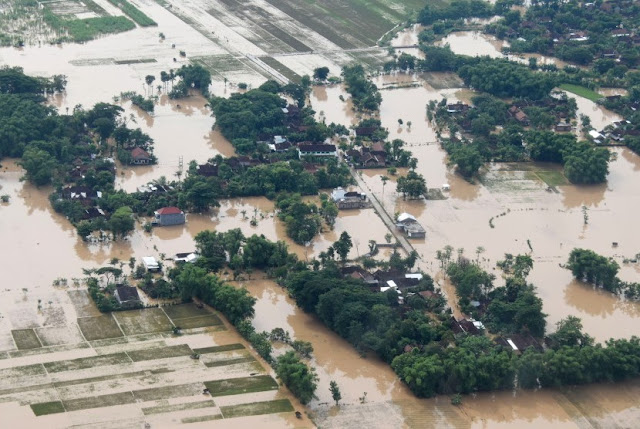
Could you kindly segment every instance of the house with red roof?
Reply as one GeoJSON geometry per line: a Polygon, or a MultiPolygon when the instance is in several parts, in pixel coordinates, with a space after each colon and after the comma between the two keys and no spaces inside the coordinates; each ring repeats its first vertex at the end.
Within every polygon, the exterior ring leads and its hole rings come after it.
{"type": "Polygon", "coordinates": [[[153,223],[160,226],[164,226],[184,224],[185,222],[185,213],[177,207],[164,207],[159,209],[154,212],[155,218],[153,223]]]}
{"type": "Polygon", "coordinates": [[[131,164],[138,165],[146,165],[151,163],[152,159],[150,154],[146,151],[139,147],[135,147],[131,152],[131,164]]]}

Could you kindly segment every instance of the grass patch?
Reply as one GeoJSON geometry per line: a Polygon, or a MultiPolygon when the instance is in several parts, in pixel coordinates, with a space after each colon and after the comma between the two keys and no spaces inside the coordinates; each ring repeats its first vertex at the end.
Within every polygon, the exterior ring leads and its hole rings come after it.
{"type": "Polygon", "coordinates": [[[172,330],[173,325],[162,310],[158,308],[151,308],[153,309],[132,310],[115,313],[113,315],[119,324],[125,335],[129,336],[138,334],[166,332],[172,330]]]}
{"type": "Polygon", "coordinates": [[[181,419],[182,424],[183,423],[193,423],[209,421],[218,420],[223,418],[221,414],[216,414],[214,415],[210,415],[194,417],[189,417],[181,419]]]}
{"type": "Polygon", "coordinates": [[[62,18],[46,8],[43,12],[43,18],[46,24],[48,25],[59,33],[67,33],[69,37],[61,37],[61,41],[86,42],[94,39],[101,35],[108,34],[113,34],[131,30],[135,28],[135,24],[124,16],[115,17],[109,16],[83,19],[67,18],[62,18]]]}
{"type": "Polygon", "coordinates": [[[149,401],[191,396],[200,395],[203,393],[202,383],[188,383],[190,384],[177,385],[160,387],[138,390],[132,392],[135,399],[141,401],[149,401]]]}
{"type": "Polygon", "coordinates": [[[65,412],[65,409],[61,401],[51,401],[53,402],[38,403],[34,404],[30,404],[31,409],[36,416],[40,416],[65,412]]]}
{"type": "Polygon", "coordinates": [[[168,358],[184,356],[190,356],[193,352],[189,346],[185,344],[181,345],[147,349],[131,351],[127,352],[132,361],[136,362],[152,360],[168,358]]]}
{"type": "Polygon", "coordinates": [[[210,314],[211,315],[182,319],[172,319],[175,325],[181,327],[179,328],[188,329],[199,328],[211,326],[218,326],[223,324],[222,322],[216,315],[210,314]]]}
{"type": "MultiPolygon", "coordinates": [[[[131,378],[147,376],[154,373],[154,372],[146,370],[148,371],[138,371],[126,373],[113,374],[102,376],[92,377],[88,378],[54,382],[53,385],[55,388],[59,388],[76,385],[94,383],[98,382],[111,380],[111,381],[131,378]]],[[[155,373],[167,373],[172,371],[167,369],[163,369],[162,371],[155,373]]]]}
{"type": "Polygon", "coordinates": [[[111,3],[119,8],[130,18],[142,27],[155,26],[158,24],[126,0],[107,0],[111,3]]]}
{"type": "Polygon", "coordinates": [[[262,376],[236,378],[211,381],[203,383],[209,390],[212,396],[223,396],[272,390],[278,390],[278,383],[270,376],[266,375],[260,375],[262,376]]]}
{"type": "Polygon", "coordinates": [[[64,360],[51,362],[47,362],[43,364],[46,369],[49,373],[53,373],[85,369],[102,366],[127,364],[132,362],[128,355],[125,352],[119,353],[68,360],[64,360]]]}
{"type": "Polygon", "coordinates": [[[200,409],[214,407],[216,406],[214,402],[210,400],[205,401],[193,402],[186,403],[167,405],[154,407],[142,408],[143,415],[150,415],[166,413],[180,411],[200,409]]]}
{"type": "Polygon", "coordinates": [[[563,84],[558,87],[563,90],[567,91],[595,102],[603,97],[602,95],[588,88],[581,86],[570,84],[563,84]]]}
{"type": "Polygon", "coordinates": [[[135,399],[131,391],[119,393],[111,394],[63,401],[64,406],[67,411],[73,411],[90,409],[135,403],[135,399]]]}
{"type": "Polygon", "coordinates": [[[22,366],[4,369],[0,369],[0,379],[3,380],[9,379],[13,377],[18,378],[28,377],[42,375],[46,375],[45,367],[41,364],[35,364],[33,365],[22,366]]]}
{"type": "Polygon", "coordinates": [[[124,65],[139,64],[152,63],[156,63],[157,61],[156,59],[150,58],[148,59],[138,59],[122,60],[118,60],[112,61],[117,65],[124,65]]]}
{"type": "Polygon", "coordinates": [[[301,76],[296,73],[272,57],[268,56],[263,56],[258,58],[270,67],[274,69],[281,74],[291,81],[295,83],[301,83],[301,76]]]}
{"type": "Polygon", "coordinates": [[[288,399],[280,399],[277,400],[236,405],[221,407],[221,411],[225,418],[259,415],[287,412],[291,412],[295,410],[288,399]]]}
{"type": "Polygon", "coordinates": [[[110,314],[100,315],[102,316],[78,318],[77,321],[81,331],[87,341],[91,341],[116,338],[124,336],[123,334],[114,318],[110,314]]]}
{"type": "Polygon", "coordinates": [[[14,340],[18,349],[21,350],[34,349],[42,347],[42,345],[35,332],[33,329],[22,329],[20,330],[12,330],[11,332],[14,340]]]}
{"type": "Polygon", "coordinates": [[[537,171],[536,175],[549,186],[551,187],[569,185],[569,181],[568,180],[561,171],[552,171],[547,170],[543,171],[537,171]]]}
{"type": "Polygon", "coordinates": [[[205,366],[210,367],[215,367],[226,366],[241,363],[253,362],[256,360],[251,356],[244,356],[246,357],[230,358],[232,359],[214,361],[205,363],[205,366]]]}
{"type": "Polygon", "coordinates": [[[172,320],[212,315],[212,312],[211,312],[203,306],[202,308],[198,307],[195,303],[188,303],[186,304],[181,304],[162,307],[162,309],[166,314],[172,320]]]}
{"type": "Polygon", "coordinates": [[[194,348],[193,351],[197,353],[202,354],[214,353],[246,349],[243,345],[239,343],[231,344],[201,348],[194,348]]]}

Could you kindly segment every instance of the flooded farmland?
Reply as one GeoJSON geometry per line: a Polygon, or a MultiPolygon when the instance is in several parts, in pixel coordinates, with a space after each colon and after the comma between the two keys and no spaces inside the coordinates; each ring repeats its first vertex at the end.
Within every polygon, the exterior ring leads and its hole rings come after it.
{"type": "MultiPolygon", "coordinates": [[[[189,215],[186,225],[143,232],[141,219],[128,240],[88,244],[79,239],[70,222],[52,210],[48,198],[51,188],[37,188],[20,180],[23,171],[11,160],[4,159],[0,171],[0,193],[10,195],[10,202],[0,204],[0,235],[5,246],[2,257],[4,299],[0,307],[0,371],[4,376],[0,388],[2,423],[14,427],[141,427],[145,422],[155,427],[311,427],[309,419],[297,420],[291,412],[223,419],[220,415],[246,412],[239,405],[286,400],[297,410],[305,409],[284,389],[267,383],[257,392],[211,398],[202,394],[204,383],[259,374],[272,377],[271,370],[216,312],[204,315],[212,324],[189,329],[183,337],[172,336],[171,326],[204,316],[192,307],[155,317],[132,313],[104,321],[74,279],[83,277],[82,269],[104,266],[113,258],[125,261],[194,250],[194,236],[202,230],[241,228],[246,235],[261,234],[272,240],[284,240],[299,258],[309,260],[328,248],[344,230],[355,238],[351,258],[366,252],[368,240],[383,242],[387,229],[372,209],[340,213],[333,230],[326,229],[307,247],[292,243],[266,197],[224,201],[209,214],[189,215]],[[91,337],[93,322],[105,332],[117,325],[112,338],[91,337]],[[196,349],[204,356],[197,363],[188,357],[196,349]],[[66,278],[69,286],[52,285],[57,278],[66,278]],[[33,406],[48,413],[35,418],[33,406]],[[254,214],[259,221],[252,227],[248,219],[254,214]],[[125,326],[146,326],[137,333],[125,326]]],[[[430,187],[451,186],[446,201],[405,201],[395,191],[394,176],[384,187],[380,177],[386,170],[363,170],[364,191],[377,197],[389,213],[409,211],[427,228],[427,240],[411,242],[421,256],[419,267],[441,280],[434,253],[446,245],[461,248],[472,258],[482,245],[481,265],[491,272],[504,253],[531,253],[535,264],[529,280],[536,285],[550,326],[568,314],[581,317],[586,331],[600,341],[640,334],[640,305],[622,300],[574,281],[569,271],[560,267],[573,247],[588,247],[621,263],[623,280],[637,280],[640,266],[622,262],[640,251],[634,208],[640,201],[636,178],[640,171],[640,157],[625,149],[616,149],[607,184],[593,187],[557,186],[557,192],[548,192],[544,178],[559,172],[552,165],[490,165],[478,184],[470,184],[453,173],[426,117],[425,104],[432,99],[468,100],[473,95],[442,75],[402,75],[377,77],[383,96],[380,118],[392,138],[405,139],[430,187]],[[588,214],[588,224],[583,221],[583,206],[588,214]],[[398,83],[409,87],[388,90],[398,83]]],[[[302,75],[324,64],[331,64],[334,75],[340,65],[365,56],[361,52],[341,53],[340,48],[366,48],[381,35],[370,33],[344,38],[316,22],[314,32],[305,32],[304,22],[290,17],[292,1],[266,2],[248,16],[258,24],[251,29],[237,25],[234,7],[214,2],[223,13],[215,15],[206,1],[171,2],[174,12],[146,0],[139,5],[160,27],[110,36],[83,45],[30,47],[0,50],[0,65],[22,66],[27,73],[38,75],[66,74],[70,81],[66,92],[49,99],[62,113],[80,103],[87,107],[129,90],[144,93],[143,76],[187,64],[191,56],[214,69],[213,95],[228,96],[241,81],[257,87],[268,75],[244,54],[273,55],[292,73],[302,75]],[[279,40],[264,29],[271,16],[296,39],[279,40]],[[289,56],[304,46],[319,53],[289,56]],[[176,56],[176,49],[187,50],[187,59],[176,56]],[[167,34],[167,40],[159,41],[158,29],[167,34]],[[151,62],[134,63],[141,57],[151,62]]],[[[449,397],[421,400],[414,397],[384,362],[357,354],[353,347],[296,306],[283,289],[271,281],[260,279],[237,283],[257,298],[255,325],[257,331],[281,327],[314,346],[313,363],[320,379],[317,396],[306,409],[319,427],[501,428],[512,427],[633,427],[640,418],[640,381],[540,391],[503,392],[465,397],[462,407],[451,406],[449,397]],[[329,380],[337,380],[344,398],[341,407],[333,406],[328,388],[329,380]]],[[[215,120],[202,97],[174,101],[161,94],[153,116],[123,103],[127,116],[154,139],[158,166],[118,168],[116,187],[129,191],[162,176],[174,179],[180,158],[202,162],[216,155],[233,156],[233,146],[217,131],[211,131],[215,120]]],[[[315,87],[309,99],[318,119],[352,126],[359,120],[342,85],[315,87]]],[[[500,55],[500,43],[476,34],[450,35],[446,40],[457,53],[500,55]]],[[[577,96],[579,112],[588,115],[597,129],[619,117],[577,96]]],[[[393,45],[414,45],[419,28],[412,28],[409,36],[395,38],[393,45]]]]}

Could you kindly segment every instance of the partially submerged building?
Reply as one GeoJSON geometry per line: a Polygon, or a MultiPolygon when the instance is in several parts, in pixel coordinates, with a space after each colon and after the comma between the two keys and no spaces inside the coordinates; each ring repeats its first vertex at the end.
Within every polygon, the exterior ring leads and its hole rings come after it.
{"type": "Polygon", "coordinates": [[[115,290],[114,295],[119,304],[125,306],[137,306],[141,304],[141,300],[138,291],[136,287],[125,285],[118,285],[115,290]]]}
{"type": "Polygon", "coordinates": [[[143,264],[148,271],[152,272],[156,272],[160,270],[160,266],[156,259],[153,257],[143,257],[142,260],[143,264]]]}
{"type": "Polygon", "coordinates": [[[402,213],[397,217],[396,224],[397,229],[403,231],[408,238],[426,238],[426,230],[420,225],[415,217],[407,213],[402,213]]]}
{"type": "Polygon", "coordinates": [[[160,226],[166,226],[184,224],[185,222],[185,215],[183,211],[176,207],[164,207],[154,212],[155,217],[153,223],[160,226]]]}
{"type": "Polygon", "coordinates": [[[332,191],[331,197],[333,201],[337,206],[339,210],[352,209],[360,209],[370,207],[371,203],[369,202],[366,194],[355,191],[348,191],[342,188],[343,187],[338,187],[332,191]]]}

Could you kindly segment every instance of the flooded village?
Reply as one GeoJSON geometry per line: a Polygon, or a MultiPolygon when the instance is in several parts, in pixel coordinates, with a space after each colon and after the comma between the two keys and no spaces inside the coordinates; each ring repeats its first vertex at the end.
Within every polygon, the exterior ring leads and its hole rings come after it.
{"type": "MultiPolygon", "coordinates": [[[[65,90],[48,92],[43,102],[63,117],[108,102],[120,108],[118,127],[138,129],[153,141],[147,146],[126,145],[127,159],[112,136],[95,145],[113,177],[112,195],[144,195],[157,206],[135,209],[129,230],[119,239],[111,221],[117,205],[101,205],[102,189],[86,189],[72,182],[35,185],[19,156],[0,153],[0,228],[3,280],[0,324],[0,427],[29,427],[318,427],[499,428],[503,427],[634,428],[640,420],[640,379],[627,376],[605,381],[549,385],[537,380],[532,389],[514,383],[496,388],[416,395],[410,380],[400,378],[398,366],[329,324],[329,317],[307,307],[294,282],[335,265],[346,285],[363,284],[372,307],[387,306],[402,317],[418,311],[434,325],[431,345],[407,341],[399,355],[426,355],[440,343],[450,352],[461,339],[485,337],[512,361],[526,355],[522,331],[498,332],[480,319],[491,303],[462,299],[448,265],[472,265],[493,278],[494,290],[508,286],[513,277],[501,267],[506,254],[531,257],[526,283],[533,284],[547,331],[533,340],[538,348],[550,351],[556,324],[574,315],[595,344],[640,336],[640,300],[578,279],[567,266],[575,248],[588,249],[618,265],[617,282],[637,286],[640,233],[635,226],[640,156],[615,136],[632,136],[631,115],[617,106],[632,93],[620,77],[610,78],[617,88],[593,88],[595,96],[580,96],[571,86],[553,85],[553,96],[572,107],[572,115],[552,117],[546,129],[593,143],[594,130],[611,157],[604,183],[572,184],[567,165],[549,160],[503,159],[493,152],[472,177],[464,177],[451,144],[481,140],[474,128],[465,130],[466,113],[477,110],[483,91],[465,83],[463,72],[385,66],[405,54],[429,60],[422,32],[434,26],[416,22],[424,1],[336,2],[190,0],[66,1],[37,3],[43,18],[3,25],[1,33],[15,38],[0,49],[0,67],[20,67],[28,77],[66,76],[65,90]],[[226,102],[275,81],[280,88],[298,84],[327,66],[328,76],[311,80],[301,99],[307,108],[297,109],[297,93],[273,90],[292,135],[250,135],[229,137],[240,117],[224,118],[226,102]],[[68,20],[129,17],[134,24],[130,30],[73,43],[71,29],[53,31],[48,12],[68,20]],[[218,297],[196,292],[186,296],[187,273],[213,272],[239,295],[212,283],[238,302],[253,302],[247,314],[218,297]],[[363,110],[342,69],[360,63],[381,96],[377,108],[363,110]],[[180,79],[161,81],[161,72],[177,70],[195,64],[211,73],[205,92],[187,87],[187,97],[170,96],[180,79]],[[301,167],[276,179],[297,191],[250,192],[253,168],[277,168],[282,163],[301,167]],[[287,356],[315,373],[316,390],[306,399],[283,373],[287,356]],[[315,177],[336,160],[332,186],[307,192],[290,177],[315,177]],[[202,189],[178,195],[192,176],[218,189],[214,204],[195,210],[202,189]],[[279,251],[264,243],[286,243],[287,263],[247,263],[258,254],[279,251]],[[307,208],[318,229],[308,240],[293,210],[307,208]],[[56,199],[86,201],[77,219],[56,209],[56,199]],[[181,288],[170,299],[147,293],[161,281],[181,288]],[[206,251],[206,238],[216,242],[220,268],[202,268],[202,260],[218,263],[206,251]],[[154,101],[151,113],[123,95],[134,92],[154,101]],[[332,133],[312,142],[301,136],[325,124],[332,133]],[[102,220],[109,228],[96,227],[81,237],[78,225],[102,220]],[[425,189],[414,194],[406,181],[424,179],[425,189]],[[249,254],[252,235],[263,236],[260,250],[249,254]],[[116,301],[117,311],[100,311],[101,299],[116,301]],[[237,250],[227,243],[238,229],[244,237],[237,250]],[[263,146],[248,153],[241,146],[258,142],[263,146]],[[341,255],[345,232],[351,243],[341,255]],[[390,260],[406,267],[392,270],[390,260]],[[207,232],[230,234],[217,239],[207,232]]],[[[508,59],[520,65],[564,67],[573,63],[549,55],[517,52],[518,39],[503,40],[483,29],[500,21],[491,14],[459,22],[427,44],[460,55],[508,59]]],[[[522,135],[537,128],[521,121],[540,105],[518,106],[518,97],[504,96],[505,119],[481,136],[488,140],[520,121],[522,135]]],[[[20,1],[0,2],[0,16],[19,12],[20,1]]],[[[308,288],[322,288],[323,277],[308,288]]]]}

